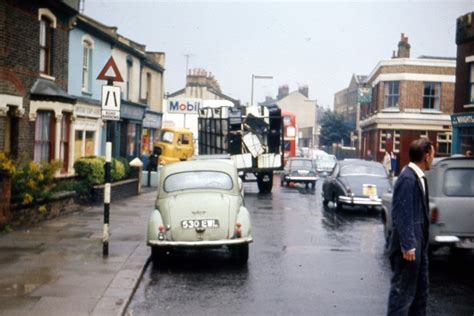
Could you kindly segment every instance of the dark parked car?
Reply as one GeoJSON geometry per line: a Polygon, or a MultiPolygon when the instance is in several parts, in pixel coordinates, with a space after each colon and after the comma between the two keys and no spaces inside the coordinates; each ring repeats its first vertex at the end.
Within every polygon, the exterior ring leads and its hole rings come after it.
{"type": "MultiPolygon", "coordinates": [[[[435,158],[430,170],[425,172],[427,178],[430,198],[430,234],[429,243],[431,247],[449,246],[453,249],[474,249],[474,158],[460,157],[451,157],[447,158],[435,158]]],[[[382,217],[384,221],[385,238],[388,239],[392,230],[391,212],[392,206],[392,194],[385,194],[383,197],[383,210],[382,217]]]]}
{"type": "Polygon", "coordinates": [[[382,200],[381,197],[384,193],[391,191],[392,187],[389,180],[389,176],[381,163],[356,159],[350,159],[337,162],[331,175],[325,178],[322,189],[323,203],[326,204],[330,201],[334,203],[337,209],[341,209],[343,205],[350,206],[362,206],[372,208],[380,208],[382,200]]]}
{"type": "Polygon", "coordinates": [[[319,155],[315,157],[316,169],[318,176],[325,177],[332,173],[333,170],[337,162],[336,156],[332,155],[319,155]]]}
{"type": "Polygon", "coordinates": [[[303,183],[307,186],[310,184],[312,188],[314,188],[317,180],[316,167],[314,162],[312,159],[302,158],[289,158],[287,163],[281,175],[281,182],[282,187],[286,183],[287,186],[289,186],[290,182],[297,183],[303,183]]]}

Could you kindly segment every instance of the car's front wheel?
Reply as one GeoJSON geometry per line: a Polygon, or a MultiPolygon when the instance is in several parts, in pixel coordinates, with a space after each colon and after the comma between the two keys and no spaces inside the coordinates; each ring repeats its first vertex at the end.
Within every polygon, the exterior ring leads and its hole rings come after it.
{"type": "Polygon", "coordinates": [[[232,253],[232,258],[234,262],[240,265],[244,265],[247,263],[249,255],[249,245],[247,244],[243,244],[235,246],[234,245],[231,249],[232,253]]]}

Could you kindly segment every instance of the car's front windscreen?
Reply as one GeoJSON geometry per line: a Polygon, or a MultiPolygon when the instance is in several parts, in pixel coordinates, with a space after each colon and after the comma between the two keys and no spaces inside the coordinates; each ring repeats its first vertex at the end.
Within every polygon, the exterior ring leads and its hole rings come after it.
{"type": "Polygon", "coordinates": [[[455,169],[448,169],[445,174],[444,189],[446,195],[451,196],[466,196],[474,197],[474,169],[470,168],[457,168],[455,169]]]}
{"type": "Polygon", "coordinates": [[[349,164],[341,167],[340,171],[340,175],[343,176],[368,176],[387,177],[387,174],[383,166],[364,165],[360,164],[349,164]]]}
{"type": "Polygon", "coordinates": [[[212,189],[231,190],[233,186],[232,179],[230,175],[226,173],[217,171],[191,171],[189,172],[184,172],[173,174],[169,176],[165,179],[164,186],[164,191],[169,193],[177,191],[197,189],[212,189]]]}
{"type": "Polygon", "coordinates": [[[311,170],[312,168],[312,164],[311,160],[292,160],[291,163],[291,169],[296,170],[311,170]]]}
{"type": "Polygon", "coordinates": [[[172,144],[173,143],[174,133],[169,131],[163,131],[160,137],[160,140],[163,142],[172,144]]]}

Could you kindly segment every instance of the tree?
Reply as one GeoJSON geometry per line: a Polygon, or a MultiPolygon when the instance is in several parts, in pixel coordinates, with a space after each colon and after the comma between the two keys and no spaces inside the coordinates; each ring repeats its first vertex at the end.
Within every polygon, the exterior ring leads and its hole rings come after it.
{"type": "Polygon", "coordinates": [[[350,135],[351,127],[345,122],[342,114],[329,111],[325,112],[320,121],[321,126],[320,139],[320,145],[328,146],[332,146],[333,143],[340,143],[343,141],[344,144],[350,144],[350,135]]]}

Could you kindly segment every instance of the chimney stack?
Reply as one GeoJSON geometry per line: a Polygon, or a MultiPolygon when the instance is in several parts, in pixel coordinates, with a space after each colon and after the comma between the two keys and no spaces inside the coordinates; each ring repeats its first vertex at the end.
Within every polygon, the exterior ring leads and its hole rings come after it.
{"type": "Polygon", "coordinates": [[[410,45],[408,42],[408,37],[403,33],[401,33],[401,39],[399,43],[398,44],[398,49],[397,58],[410,58],[410,45]]]}
{"type": "Polygon", "coordinates": [[[279,87],[278,92],[277,99],[280,100],[285,97],[289,95],[289,87],[288,85],[284,85],[279,87]]]}
{"type": "Polygon", "coordinates": [[[301,94],[303,94],[307,99],[309,96],[309,89],[307,85],[303,85],[305,86],[300,86],[298,89],[301,94]]]}

